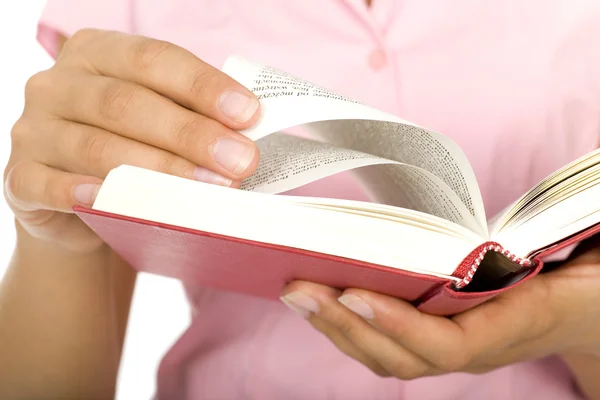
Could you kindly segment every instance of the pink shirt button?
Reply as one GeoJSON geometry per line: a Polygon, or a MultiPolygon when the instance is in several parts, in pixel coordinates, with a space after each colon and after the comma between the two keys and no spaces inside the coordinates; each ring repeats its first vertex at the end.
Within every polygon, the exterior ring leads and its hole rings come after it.
{"type": "Polygon", "coordinates": [[[387,65],[387,57],[384,51],[380,49],[378,49],[371,52],[368,58],[368,62],[370,67],[375,70],[379,70],[387,65]]]}

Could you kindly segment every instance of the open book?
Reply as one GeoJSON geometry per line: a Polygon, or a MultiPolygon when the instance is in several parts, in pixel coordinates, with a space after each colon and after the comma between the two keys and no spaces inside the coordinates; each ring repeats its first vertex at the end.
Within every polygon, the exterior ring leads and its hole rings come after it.
{"type": "Polygon", "coordinates": [[[543,180],[493,219],[486,216],[478,185],[468,160],[455,143],[442,135],[321,88],[276,69],[231,56],[223,70],[258,95],[262,106],[262,117],[252,129],[241,132],[257,142],[261,161],[255,174],[243,182],[241,190],[211,185],[126,165],[109,172],[92,209],[76,208],[76,213],[114,249],[139,270],[178,278],[187,283],[275,298],[284,284],[293,279],[305,279],[339,287],[361,287],[408,299],[426,311],[439,314],[456,313],[485,300],[540,271],[543,256],[594,233],[600,218],[600,151],[593,152],[560,169],[543,180]],[[285,195],[276,195],[322,178],[351,169],[372,198],[371,202],[285,195]],[[314,140],[282,132],[296,126],[311,134],[314,140]]]}

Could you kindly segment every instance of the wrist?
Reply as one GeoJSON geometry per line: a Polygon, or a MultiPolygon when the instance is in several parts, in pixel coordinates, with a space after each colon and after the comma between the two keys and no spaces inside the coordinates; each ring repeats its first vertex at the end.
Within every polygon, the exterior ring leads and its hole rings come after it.
{"type": "MultiPolygon", "coordinates": [[[[50,239],[36,237],[25,230],[17,220],[16,225],[16,244],[11,262],[7,271],[16,273],[21,276],[26,276],[28,281],[43,281],[61,276],[74,284],[85,286],[95,286],[99,280],[106,280],[117,271],[124,270],[132,270],[106,245],[97,246],[85,252],[63,246],[50,239]]],[[[132,271],[125,274],[131,276],[132,271]]],[[[63,285],[70,285],[64,281],[63,285]]]]}
{"type": "Polygon", "coordinates": [[[87,263],[95,259],[99,259],[106,260],[106,258],[111,251],[109,247],[102,243],[84,250],[76,249],[65,246],[53,240],[44,238],[37,237],[28,232],[19,221],[15,218],[16,242],[15,254],[31,256],[40,255],[46,257],[50,260],[69,260],[67,264],[71,264],[80,260],[87,263]]]}
{"type": "Polygon", "coordinates": [[[568,367],[573,375],[579,389],[591,400],[600,400],[600,382],[597,377],[600,376],[600,355],[589,353],[581,353],[571,352],[562,354],[561,353],[560,357],[568,367]]]}
{"type": "Polygon", "coordinates": [[[134,270],[106,246],[96,246],[93,251],[83,252],[70,250],[52,240],[35,237],[27,232],[17,223],[17,244],[4,280],[0,286],[0,353],[0,398],[5,388],[31,393],[31,397],[44,396],[35,392],[26,392],[38,390],[47,394],[58,388],[71,388],[74,382],[90,382],[95,387],[112,388],[118,368],[136,275],[134,270]]]}

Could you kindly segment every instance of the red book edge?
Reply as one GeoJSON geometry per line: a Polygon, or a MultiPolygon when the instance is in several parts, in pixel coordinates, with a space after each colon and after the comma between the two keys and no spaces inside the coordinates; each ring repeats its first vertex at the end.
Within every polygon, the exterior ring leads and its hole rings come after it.
{"type": "Polygon", "coordinates": [[[483,292],[463,292],[455,290],[452,286],[452,283],[445,285],[435,292],[424,297],[418,306],[419,310],[426,313],[438,315],[452,315],[460,313],[476,306],[495,297],[500,294],[535,277],[543,268],[545,258],[563,249],[590,237],[600,232],[600,223],[599,223],[576,233],[530,255],[531,267],[522,278],[505,287],[495,290],[483,292]]]}
{"type": "Polygon", "coordinates": [[[493,242],[487,242],[474,249],[460,264],[455,271],[454,276],[461,279],[461,283],[468,282],[477,269],[478,263],[488,251],[495,251],[526,267],[529,262],[529,268],[525,269],[523,275],[513,283],[500,289],[482,292],[466,292],[456,289],[461,287],[457,282],[429,275],[420,274],[412,272],[342,257],[290,247],[260,242],[172,225],[160,223],[92,209],[76,205],[73,210],[84,222],[94,230],[86,220],[86,215],[112,219],[149,226],[238,243],[297,254],[330,261],[335,261],[359,267],[364,267],[382,272],[401,274],[405,276],[430,281],[434,284],[429,291],[413,301],[414,305],[423,312],[437,315],[453,315],[474,307],[536,276],[543,267],[543,259],[551,254],[600,232],[600,223],[593,226],[551,245],[533,254],[530,260],[518,259],[497,243],[493,242]]]}

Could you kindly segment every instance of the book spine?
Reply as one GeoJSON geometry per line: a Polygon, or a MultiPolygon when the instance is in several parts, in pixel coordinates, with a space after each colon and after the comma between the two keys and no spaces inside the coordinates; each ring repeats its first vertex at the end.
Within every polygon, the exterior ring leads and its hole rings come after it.
{"type": "Polygon", "coordinates": [[[492,243],[484,246],[479,252],[476,258],[471,263],[462,280],[454,283],[454,289],[459,290],[468,285],[472,280],[480,265],[488,251],[494,251],[503,255],[510,259],[512,261],[524,267],[530,267],[533,263],[528,259],[519,257],[509,251],[496,243],[492,243]]]}

